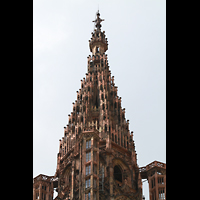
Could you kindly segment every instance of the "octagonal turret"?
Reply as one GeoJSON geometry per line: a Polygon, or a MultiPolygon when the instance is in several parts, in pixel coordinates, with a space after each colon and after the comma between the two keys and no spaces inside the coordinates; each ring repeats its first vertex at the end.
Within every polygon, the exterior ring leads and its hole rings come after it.
{"type": "Polygon", "coordinates": [[[90,51],[91,51],[93,55],[97,55],[101,54],[101,55],[107,51],[108,49],[108,45],[107,38],[105,36],[105,31],[102,32],[101,29],[101,25],[100,23],[103,21],[105,21],[99,17],[100,15],[99,10],[97,13],[97,18],[92,22],[95,22],[96,29],[93,29],[95,30],[91,33],[92,35],[91,41],[90,39],[89,42],[90,51]]]}

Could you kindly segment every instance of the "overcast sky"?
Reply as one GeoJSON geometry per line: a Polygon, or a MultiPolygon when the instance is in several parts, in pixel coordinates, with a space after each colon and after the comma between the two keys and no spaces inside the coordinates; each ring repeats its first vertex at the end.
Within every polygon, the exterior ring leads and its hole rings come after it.
{"type": "MultiPolygon", "coordinates": [[[[125,117],[130,120],[130,131],[134,131],[134,137],[139,167],[144,166],[155,160],[166,162],[166,4],[165,0],[72,0],[33,0],[33,175],[34,177],[41,173],[48,175],[54,175],[56,170],[58,148],[60,139],[64,136],[64,127],[68,121],[68,115],[72,110],[72,104],[76,99],[76,91],[78,91],[81,85],[81,81],[87,72],[87,56],[91,55],[88,41],[94,28],[94,23],[92,23],[99,6],[100,17],[105,20],[102,24],[102,30],[104,30],[109,44],[107,52],[111,75],[115,77],[115,85],[118,86],[118,96],[122,97],[122,108],[126,108],[126,113],[125,117]]],[[[144,194],[147,200],[149,199],[148,186],[146,181],[144,184],[144,194]]]]}

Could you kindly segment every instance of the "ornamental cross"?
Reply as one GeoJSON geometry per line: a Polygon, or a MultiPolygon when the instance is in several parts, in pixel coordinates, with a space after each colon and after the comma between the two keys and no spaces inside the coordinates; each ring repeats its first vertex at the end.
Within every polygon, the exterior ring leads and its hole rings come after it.
{"type": "Polygon", "coordinates": [[[97,15],[97,19],[91,22],[95,22],[95,27],[96,25],[98,31],[99,29],[100,31],[101,25],[100,23],[105,20],[103,19],[102,19],[98,16],[100,16],[99,10],[98,9],[97,15]]]}

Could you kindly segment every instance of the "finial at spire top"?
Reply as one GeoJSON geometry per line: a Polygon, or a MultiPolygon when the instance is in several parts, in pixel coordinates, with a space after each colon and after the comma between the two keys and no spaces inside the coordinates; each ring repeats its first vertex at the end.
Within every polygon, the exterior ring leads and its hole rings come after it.
{"type": "Polygon", "coordinates": [[[103,19],[102,19],[98,16],[100,16],[99,9],[96,14],[97,16],[97,18],[93,21],[91,22],[95,22],[95,27],[96,25],[98,31],[99,29],[100,31],[101,25],[100,23],[105,20],[103,19]]]}

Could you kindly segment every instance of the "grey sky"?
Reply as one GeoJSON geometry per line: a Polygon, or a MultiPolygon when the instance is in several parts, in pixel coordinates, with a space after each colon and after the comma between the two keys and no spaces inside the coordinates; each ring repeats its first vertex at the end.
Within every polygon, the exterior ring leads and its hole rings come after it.
{"type": "MultiPolygon", "coordinates": [[[[40,174],[54,175],[56,167],[59,139],[63,137],[64,133],[63,127],[68,123],[68,115],[72,110],[72,104],[76,99],[76,92],[80,87],[80,80],[84,77],[87,72],[87,56],[91,54],[89,50],[89,45],[88,41],[94,28],[94,24],[95,14],[99,7],[101,18],[106,20],[102,24],[102,30],[105,30],[109,45],[107,52],[111,75],[115,77],[115,83],[118,87],[118,94],[122,99],[122,107],[126,109],[126,119],[130,119],[130,130],[134,132],[134,138],[139,166],[143,166],[155,160],[166,162],[166,4],[165,0],[103,0],[99,1],[95,0],[34,0],[33,3],[33,176],[40,174]]],[[[144,194],[147,200],[149,199],[146,182],[144,185],[144,194]]]]}

